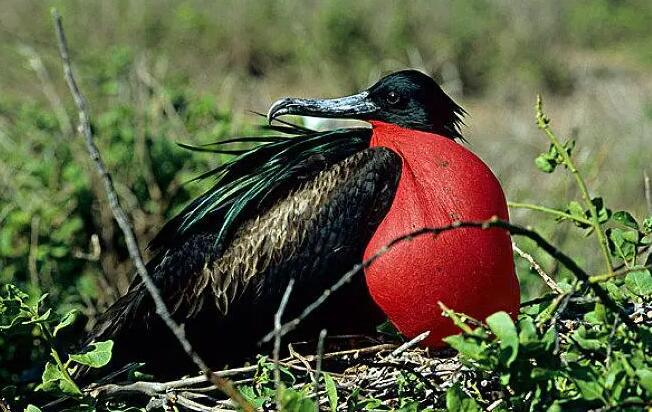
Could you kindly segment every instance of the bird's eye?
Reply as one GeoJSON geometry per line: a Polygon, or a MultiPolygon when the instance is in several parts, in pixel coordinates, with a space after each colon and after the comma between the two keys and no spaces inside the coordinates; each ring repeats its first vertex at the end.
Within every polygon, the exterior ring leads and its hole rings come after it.
{"type": "Polygon", "coordinates": [[[398,94],[395,92],[392,91],[388,93],[386,99],[389,104],[393,105],[397,103],[398,103],[399,99],[400,99],[398,94]]]}

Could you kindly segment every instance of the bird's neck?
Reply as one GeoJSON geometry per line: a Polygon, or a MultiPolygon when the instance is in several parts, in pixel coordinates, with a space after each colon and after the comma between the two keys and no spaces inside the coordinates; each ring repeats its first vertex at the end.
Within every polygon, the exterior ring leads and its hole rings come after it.
{"type": "Polygon", "coordinates": [[[397,153],[402,159],[402,171],[398,196],[407,196],[411,197],[418,196],[420,191],[429,193],[439,188],[433,186],[433,182],[440,182],[436,186],[447,183],[441,181],[442,177],[463,172],[457,168],[450,170],[450,164],[457,163],[456,155],[463,147],[447,137],[436,134],[406,128],[392,124],[380,122],[372,122],[373,130],[370,147],[385,147],[397,153]]]}
{"type": "Polygon", "coordinates": [[[370,147],[385,147],[397,153],[402,158],[402,171],[391,211],[386,218],[385,226],[389,227],[393,235],[406,233],[418,227],[449,224],[455,217],[451,218],[445,210],[446,206],[439,201],[440,197],[437,193],[443,190],[451,190],[445,176],[449,175],[452,171],[446,170],[451,162],[449,155],[459,145],[450,139],[435,134],[404,128],[396,125],[380,122],[372,122],[373,130],[370,147]]]}
{"type": "Polygon", "coordinates": [[[438,134],[410,129],[393,124],[377,121],[371,121],[373,132],[370,147],[386,147],[395,151],[405,159],[406,154],[408,158],[414,155],[420,157],[429,155],[428,151],[432,151],[441,146],[440,140],[444,139],[452,144],[457,145],[453,140],[438,134]]]}

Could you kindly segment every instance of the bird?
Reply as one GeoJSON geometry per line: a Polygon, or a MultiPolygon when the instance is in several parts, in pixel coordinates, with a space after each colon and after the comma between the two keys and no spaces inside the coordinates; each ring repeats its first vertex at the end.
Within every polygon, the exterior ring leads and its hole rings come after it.
{"type": "MultiPolygon", "coordinates": [[[[453,101],[432,77],[410,68],[389,74],[359,93],[339,98],[281,98],[271,105],[266,116],[272,135],[233,138],[191,149],[233,155],[232,159],[203,174],[197,179],[215,179],[215,184],[164,225],[148,246],[153,255],[146,267],[174,319],[182,325],[195,350],[213,367],[238,364],[260,352],[259,340],[273,328],[273,318],[290,280],[295,284],[283,315],[292,319],[356,265],[369,258],[394,238],[424,226],[438,226],[461,220],[508,218],[505,198],[498,180],[483,162],[461,144],[465,110],[453,101]],[[371,125],[315,131],[279,118],[288,115],[361,120],[371,125]],[[235,144],[255,144],[248,150],[228,150],[235,144]]],[[[434,237],[423,236],[397,245],[358,273],[303,321],[286,339],[315,338],[323,328],[330,333],[372,333],[386,317],[408,338],[430,330],[425,346],[442,347],[442,338],[457,331],[451,320],[443,317],[438,302],[480,319],[496,311],[518,312],[519,292],[509,235],[499,229],[464,228],[434,237]]],[[[175,338],[158,317],[154,303],[140,279],[135,278],[128,292],[103,313],[85,339],[85,344],[110,339],[114,341],[113,365],[140,361],[157,374],[172,375],[193,369],[175,338]]]]}

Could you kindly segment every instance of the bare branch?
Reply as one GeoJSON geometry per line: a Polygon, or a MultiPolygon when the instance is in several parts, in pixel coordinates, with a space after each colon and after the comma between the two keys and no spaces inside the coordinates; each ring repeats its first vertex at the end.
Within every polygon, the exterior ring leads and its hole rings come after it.
{"type": "Polygon", "coordinates": [[[314,387],[314,392],[317,398],[317,404],[319,404],[320,383],[320,379],[322,371],[322,366],[324,351],[324,341],[327,334],[327,329],[322,329],[319,334],[317,348],[316,361],[315,372],[312,376],[314,387]]]}
{"type": "Polygon", "coordinates": [[[120,203],[110,174],[107,169],[96,145],[90,123],[90,116],[86,101],[80,90],[72,70],[66,38],[61,17],[57,11],[53,8],[52,12],[59,48],[59,52],[63,62],[63,69],[65,78],[78,110],[79,122],[78,130],[85,140],[87,150],[103,183],[113,215],[124,235],[129,254],[144,285],[154,301],[156,312],[174,335],[185,351],[195,364],[207,377],[209,381],[222,391],[246,411],[254,411],[253,406],[235,389],[230,381],[213,373],[200,356],[196,353],[185,335],[185,331],[174,321],[154,282],[148,273],[129,220],[120,203]]]}
{"type": "Polygon", "coordinates": [[[398,356],[403,352],[413,347],[425,339],[430,335],[430,331],[427,331],[420,334],[413,338],[409,341],[403,344],[393,351],[391,352],[391,356],[398,356]]]}
{"type": "MultiPolygon", "coordinates": [[[[281,341],[283,335],[281,333],[281,319],[287,305],[295,281],[292,277],[288,283],[279,305],[279,307],[274,317],[274,324],[275,338],[273,352],[273,358],[275,365],[274,374],[275,384],[278,391],[280,384],[280,372],[279,361],[281,341]]],[[[280,411],[280,401],[278,405],[280,411]]]]}
{"type": "Polygon", "coordinates": [[[564,293],[557,284],[542,268],[538,262],[529,254],[520,249],[516,244],[517,243],[512,242],[513,249],[518,255],[524,259],[529,262],[530,266],[537,272],[542,279],[555,293],[559,294],[564,293]]]}

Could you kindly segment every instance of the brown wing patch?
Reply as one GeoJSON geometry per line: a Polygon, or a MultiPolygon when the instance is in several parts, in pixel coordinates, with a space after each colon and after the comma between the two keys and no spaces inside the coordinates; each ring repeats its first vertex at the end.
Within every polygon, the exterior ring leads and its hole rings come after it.
{"type": "MultiPolygon", "coordinates": [[[[230,304],[242,293],[253,278],[267,269],[270,265],[278,263],[299,247],[314,224],[321,208],[327,203],[335,189],[346,181],[362,160],[371,154],[364,152],[360,152],[323,171],[313,179],[304,183],[298,188],[290,192],[288,196],[275,204],[265,213],[244,223],[236,234],[233,240],[222,256],[211,265],[206,267],[201,276],[210,276],[210,282],[216,306],[221,313],[226,314],[230,304]]],[[[203,282],[203,290],[208,282],[203,282]]]]}

